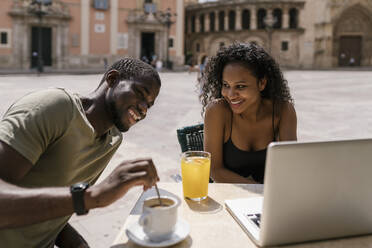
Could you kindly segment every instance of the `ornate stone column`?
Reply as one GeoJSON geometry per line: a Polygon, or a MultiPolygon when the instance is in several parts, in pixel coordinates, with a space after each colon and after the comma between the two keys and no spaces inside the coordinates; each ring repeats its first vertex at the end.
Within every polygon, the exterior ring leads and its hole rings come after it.
{"type": "Polygon", "coordinates": [[[205,13],[204,16],[205,20],[204,18],[205,22],[205,32],[209,32],[210,30],[210,18],[209,13],[205,13]]]}
{"type": "Polygon", "coordinates": [[[16,68],[18,64],[20,69],[29,69],[29,63],[30,57],[28,48],[29,41],[30,43],[29,38],[31,35],[28,31],[24,23],[23,23],[19,20],[15,20],[14,23],[14,37],[19,37],[19,39],[14,39],[14,43],[13,52],[14,59],[13,63],[16,68]]]}
{"type": "Polygon", "coordinates": [[[111,27],[110,28],[110,52],[113,56],[114,55],[117,53],[117,49],[118,31],[118,13],[119,15],[118,8],[118,0],[111,0],[110,5],[110,12],[111,16],[110,23],[111,27]]]}
{"type": "Polygon", "coordinates": [[[88,0],[82,0],[81,5],[81,51],[81,55],[88,55],[89,53],[89,38],[90,22],[89,24],[90,18],[89,12],[90,10],[90,1],[88,0]]]}
{"type": "Polygon", "coordinates": [[[56,46],[55,57],[56,65],[57,69],[62,69],[62,50],[63,36],[64,36],[62,28],[60,25],[57,25],[53,30],[52,32],[56,31],[56,46]]]}
{"type": "Polygon", "coordinates": [[[55,36],[56,40],[55,61],[55,66],[57,69],[61,69],[65,68],[67,63],[66,60],[66,55],[68,51],[68,33],[69,31],[68,24],[58,24],[57,26],[53,27],[53,33],[55,30],[56,35],[55,36]]]}
{"type": "Polygon", "coordinates": [[[68,64],[68,58],[69,50],[68,52],[69,46],[69,32],[70,32],[68,23],[65,23],[63,26],[63,33],[64,37],[62,47],[62,66],[63,68],[67,68],[68,64]]]}
{"type": "Polygon", "coordinates": [[[241,30],[242,28],[242,12],[241,7],[238,6],[236,9],[236,30],[241,30]]]}
{"type": "Polygon", "coordinates": [[[281,10],[283,10],[283,20],[282,25],[283,29],[288,29],[289,27],[289,11],[288,7],[285,7],[281,10]]]}
{"type": "Polygon", "coordinates": [[[195,14],[195,31],[196,33],[200,33],[201,29],[200,31],[200,18],[199,20],[200,16],[198,13],[196,16],[195,14]]]}
{"type": "Polygon", "coordinates": [[[229,16],[229,10],[225,10],[224,14],[225,12],[224,21],[224,31],[228,31],[229,29],[229,24],[228,26],[229,21],[228,23],[229,19],[228,20],[229,16]]]}
{"type": "Polygon", "coordinates": [[[266,14],[266,18],[270,16],[274,17],[273,16],[273,9],[272,8],[268,8],[266,14]]]}
{"type": "Polygon", "coordinates": [[[216,10],[215,13],[215,24],[214,22],[215,26],[215,31],[219,31],[219,11],[216,10]]]}
{"type": "Polygon", "coordinates": [[[185,16],[184,9],[184,4],[183,0],[177,0],[177,10],[176,29],[176,38],[175,42],[176,56],[176,63],[180,65],[184,64],[184,33],[185,35],[184,26],[184,14],[185,16]]]}
{"type": "Polygon", "coordinates": [[[257,28],[257,15],[256,11],[257,13],[256,7],[254,7],[250,8],[251,15],[250,18],[250,25],[252,30],[256,30],[257,28]]]}

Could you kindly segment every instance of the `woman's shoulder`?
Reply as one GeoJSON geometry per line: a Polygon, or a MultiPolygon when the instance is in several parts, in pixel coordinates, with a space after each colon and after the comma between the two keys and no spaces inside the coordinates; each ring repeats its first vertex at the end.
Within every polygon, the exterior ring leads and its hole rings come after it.
{"type": "Polygon", "coordinates": [[[280,109],[281,114],[282,113],[289,112],[294,112],[295,110],[295,108],[293,102],[287,101],[281,101],[281,103],[280,101],[278,105],[280,109]]]}
{"type": "Polygon", "coordinates": [[[208,104],[206,107],[206,115],[210,114],[217,115],[226,116],[226,114],[231,112],[231,111],[225,99],[221,98],[217,98],[219,99],[215,99],[208,103],[208,104]]]}
{"type": "Polygon", "coordinates": [[[278,110],[275,111],[278,113],[280,119],[293,118],[293,117],[296,118],[296,113],[295,108],[293,102],[289,101],[280,101],[279,103],[278,101],[277,108],[278,110]]]}
{"type": "Polygon", "coordinates": [[[229,107],[224,99],[216,99],[212,101],[206,106],[206,109],[204,119],[204,128],[205,132],[210,134],[217,135],[218,133],[223,134],[231,118],[231,111],[229,107]]]}

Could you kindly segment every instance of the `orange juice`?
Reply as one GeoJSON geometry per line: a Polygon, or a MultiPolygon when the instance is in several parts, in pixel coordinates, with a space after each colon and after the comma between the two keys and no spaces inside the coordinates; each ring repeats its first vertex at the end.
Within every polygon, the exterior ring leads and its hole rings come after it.
{"type": "Polygon", "coordinates": [[[209,153],[205,153],[209,156],[206,157],[200,156],[194,152],[186,152],[189,153],[194,153],[189,156],[183,155],[181,162],[182,180],[184,197],[194,200],[201,200],[206,198],[208,193],[208,187],[210,172],[210,157],[209,153]]]}

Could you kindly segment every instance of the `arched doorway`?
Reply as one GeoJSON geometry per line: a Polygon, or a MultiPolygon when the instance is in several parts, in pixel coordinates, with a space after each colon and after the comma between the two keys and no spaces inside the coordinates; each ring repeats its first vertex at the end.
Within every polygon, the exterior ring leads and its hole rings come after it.
{"type": "Polygon", "coordinates": [[[360,5],[356,5],[343,11],[337,20],[334,29],[333,50],[333,54],[335,65],[342,66],[358,66],[371,65],[372,53],[372,32],[370,28],[372,25],[372,14],[364,7],[360,5]]]}
{"type": "MultiPolygon", "coordinates": [[[[166,61],[168,49],[166,44],[167,44],[168,36],[167,38],[168,31],[166,26],[161,19],[156,17],[153,15],[144,15],[133,12],[128,16],[127,22],[128,24],[129,47],[128,48],[130,57],[145,59],[145,56],[150,62],[155,55],[158,60],[166,61]]],[[[191,28],[193,32],[194,27],[192,23],[191,28]]]]}
{"type": "Polygon", "coordinates": [[[352,36],[348,36],[344,35],[346,36],[340,36],[339,41],[339,48],[338,65],[341,66],[360,66],[361,64],[361,54],[362,36],[358,35],[352,36]]]}
{"type": "Polygon", "coordinates": [[[15,65],[22,69],[32,68],[36,67],[39,54],[38,46],[40,46],[41,60],[43,66],[49,66],[53,68],[60,69],[68,67],[67,58],[69,53],[68,50],[68,39],[65,35],[69,33],[69,23],[71,19],[69,11],[68,5],[60,0],[54,0],[51,5],[45,6],[45,11],[46,13],[41,20],[32,12],[30,12],[30,5],[31,1],[15,1],[9,13],[13,20],[14,26],[14,36],[17,41],[14,45],[13,52],[13,56],[15,61],[15,65]]]}
{"type": "Polygon", "coordinates": [[[38,65],[38,56],[41,56],[38,54],[39,48],[40,45],[41,47],[42,61],[43,66],[52,66],[52,28],[48,27],[41,27],[33,26],[31,29],[31,56],[30,54],[31,60],[31,68],[36,68],[38,65]]]}

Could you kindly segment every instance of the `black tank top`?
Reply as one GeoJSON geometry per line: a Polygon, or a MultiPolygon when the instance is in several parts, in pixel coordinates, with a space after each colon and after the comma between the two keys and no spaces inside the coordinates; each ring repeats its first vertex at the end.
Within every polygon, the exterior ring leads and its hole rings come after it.
{"type": "MultiPolygon", "coordinates": [[[[232,132],[232,118],[231,120],[231,127],[230,136],[227,142],[223,144],[223,161],[226,168],[244,177],[252,176],[254,180],[262,184],[264,180],[265,164],[266,156],[267,149],[260,150],[256,151],[244,151],[236,147],[233,143],[231,138],[232,132]]],[[[273,140],[274,142],[276,137],[275,133],[274,120],[274,105],[273,107],[272,121],[273,135],[274,135],[273,140]]]]}

